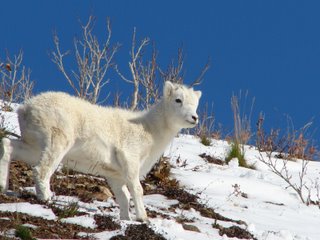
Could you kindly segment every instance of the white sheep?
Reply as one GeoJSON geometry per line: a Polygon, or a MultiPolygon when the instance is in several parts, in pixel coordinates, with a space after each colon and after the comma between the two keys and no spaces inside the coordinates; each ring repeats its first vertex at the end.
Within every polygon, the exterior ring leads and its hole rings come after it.
{"type": "Polygon", "coordinates": [[[21,136],[20,140],[3,138],[0,165],[0,187],[3,191],[7,191],[9,167],[11,159],[21,160],[33,166],[37,197],[42,200],[47,200],[51,198],[52,194],[50,190],[50,178],[61,162],[68,167],[76,171],[104,177],[109,183],[120,206],[120,218],[129,220],[129,206],[130,192],[134,202],[137,221],[147,221],[147,215],[143,203],[143,191],[139,179],[150,171],[167,146],[182,128],[194,127],[198,122],[198,116],[196,112],[201,95],[201,91],[196,91],[183,85],[176,84],[166,81],[164,88],[164,97],[148,111],[136,112],[115,108],[107,108],[91,104],[84,100],[59,92],[49,92],[41,94],[29,100],[18,109],[18,113],[21,136]]]}

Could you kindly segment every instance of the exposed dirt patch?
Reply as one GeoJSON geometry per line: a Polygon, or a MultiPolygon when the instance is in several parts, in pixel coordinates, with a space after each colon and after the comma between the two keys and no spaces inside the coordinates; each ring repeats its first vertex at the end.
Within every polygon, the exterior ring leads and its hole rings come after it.
{"type": "Polygon", "coordinates": [[[99,230],[107,231],[106,230],[112,231],[116,230],[121,229],[121,228],[120,224],[116,223],[112,218],[113,217],[100,215],[95,215],[94,217],[97,227],[98,231],[99,230]]]}
{"type": "Polygon", "coordinates": [[[188,192],[184,190],[178,185],[176,186],[168,185],[164,192],[162,193],[170,199],[175,199],[179,201],[181,203],[187,205],[192,205],[196,203],[197,203],[198,198],[199,197],[195,195],[188,192]]]}
{"type": "Polygon", "coordinates": [[[50,238],[54,239],[59,238],[71,239],[72,238],[82,238],[76,235],[80,232],[86,232],[90,233],[94,230],[76,225],[71,224],[63,223],[59,221],[47,220],[37,217],[33,217],[29,215],[15,212],[16,213],[4,212],[0,212],[0,218],[8,218],[11,220],[6,220],[0,219],[0,229],[3,233],[11,229],[16,229],[20,225],[28,223],[36,226],[38,228],[30,229],[33,237],[38,238],[46,238],[46,239],[50,238]]]}
{"type": "Polygon", "coordinates": [[[162,213],[152,210],[148,209],[148,207],[146,207],[146,210],[148,218],[154,218],[161,217],[163,219],[170,219],[169,215],[162,213]]]}
{"type": "Polygon", "coordinates": [[[165,184],[165,185],[173,181],[169,178],[170,174],[171,166],[167,157],[162,157],[158,163],[153,167],[149,174],[145,177],[144,181],[142,181],[142,186],[143,184],[145,194],[153,194],[153,192],[154,188],[160,185],[165,184]]]}
{"type": "Polygon", "coordinates": [[[202,153],[204,154],[200,154],[199,156],[209,163],[220,165],[224,165],[225,163],[226,162],[222,160],[206,154],[207,153],[202,153]]]}
{"type": "Polygon", "coordinates": [[[222,226],[218,224],[214,224],[213,227],[219,229],[219,235],[222,236],[225,234],[226,235],[231,238],[235,237],[241,239],[250,239],[257,240],[253,235],[246,230],[241,228],[237,226],[232,226],[227,228],[223,227],[222,226]]]}
{"type": "Polygon", "coordinates": [[[32,170],[30,166],[29,167],[26,163],[19,161],[12,161],[10,164],[10,168],[9,189],[14,190],[12,191],[17,191],[22,187],[29,187],[34,185],[33,176],[32,170]]]}
{"type": "MultiPolygon", "coordinates": [[[[113,231],[121,228],[120,224],[115,221],[112,217],[97,214],[93,216],[97,226],[96,229],[85,228],[74,224],[69,224],[63,223],[58,220],[54,221],[30,216],[25,214],[17,213],[0,212],[0,224],[0,231],[4,232],[25,223],[31,224],[38,227],[35,229],[31,229],[32,236],[38,238],[80,238],[77,233],[82,232],[92,233],[104,231],[113,231]]],[[[197,194],[191,194],[181,187],[178,181],[170,178],[170,171],[171,167],[168,159],[164,158],[153,169],[142,183],[144,188],[145,194],[161,194],[169,198],[178,200],[178,204],[170,207],[169,211],[174,212],[178,209],[195,209],[204,217],[222,221],[234,222],[239,225],[246,225],[244,222],[230,219],[223,216],[217,213],[212,209],[204,205],[199,203],[197,194]]],[[[97,200],[103,201],[110,197],[109,188],[105,180],[96,177],[70,172],[61,171],[54,174],[51,180],[51,189],[56,195],[77,196],[81,201],[90,202],[97,200]]],[[[4,195],[0,193],[0,203],[7,203],[26,201],[35,204],[45,205],[53,210],[55,214],[59,219],[64,217],[79,216],[86,213],[79,212],[76,204],[73,206],[69,205],[61,208],[51,204],[37,200],[36,196],[28,191],[20,190],[23,187],[29,187],[34,186],[32,175],[32,169],[24,163],[15,160],[10,167],[10,180],[9,188],[18,193],[18,197],[4,195]]],[[[133,224],[128,226],[124,234],[113,237],[112,239],[136,239],[161,240],[166,238],[155,232],[147,224],[133,224]]],[[[224,228],[214,223],[213,227],[218,229],[221,235],[225,234],[230,237],[234,237],[250,239],[254,239],[250,233],[236,225],[229,228],[224,228]]],[[[176,217],[176,221],[190,231],[200,231],[191,224],[191,220],[180,217],[176,217]]],[[[158,212],[147,209],[148,217],[153,217],[172,218],[172,215],[158,212]]],[[[207,155],[203,155],[207,162],[212,161],[207,155]]]]}
{"type": "Polygon", "coordinates": [[[47,204],[47,202],[45,201],[39,200],[34,193],[29,192],[25,190],[23,190],[19,192],[18,198],[22,200],[20,201],[26,201],[32,204],[47,204]]]}
{"type": "Polygon", "coordinates": [[[21,202],[22,200],[15,197],[9,196],[5,194],[1,193],[0,194],[0,203],[10,203],[21,202]]]}
{"type": "Polygon", "coordinates": [[[93,176],[79,174],[73,175],[63,175],[60,173],[56,173],[58,174],[53,175],[51,182],[51,188],[56,194],[56,195],[77,196],[81,201],[86,202],[92,202],[95,200],[104,201],[113,195],[112,194],[106,181],[100,178],[92,177],[93,176]]]}
{"type": "Polygon", "coordinates": [[[165,238],[161,235],[157,233],[145,224],[142,224],[138,225],[132,225],[128,226],[125,232],[125,235],[120,235],[112,237],[110,240],[138,240],[136,239],[143,240],[165,240],[165,238]]]}
{"type": "MultiPolygon", "coordinates": [[[[87,175],[79,174],[75,172],[71,171],[64,171],[62,172],[57,172],[52,176],[50,184],[52,190],[56,195],[77,196],[81,201],[86,202],[92,202],[95,200],[104,201],[113,195],[112,194],[106,181],[101,178],[98,178],[87,175]]],[[[19,197],[32,203],[39,203],[34,194],[29,193],[26,191],[21,191],[21,188],[26,187],[30,187],[34,186],[33,175],[31,167],[23,162],[19,161],[11,161],[10,168],[9,189],[12,190],[20,195],[19,197]]]]}

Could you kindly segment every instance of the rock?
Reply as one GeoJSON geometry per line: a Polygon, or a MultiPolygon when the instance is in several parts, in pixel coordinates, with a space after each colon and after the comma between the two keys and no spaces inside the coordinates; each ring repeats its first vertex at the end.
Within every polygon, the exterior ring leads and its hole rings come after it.
{"type": "Polygon", "coordinates": [[[92,197],[97,200],[100,201],[104,201],[113,196],[113,195],[109,189],[103,186],[99,186],[99,191],[94,193],[92,197]]]}
{"type": "Polygon", "coordinates": [[[199,228],[193,225],[189,224],[182,224],[182,227],[186,230],[196,232],[200,232],[199,228]]]}

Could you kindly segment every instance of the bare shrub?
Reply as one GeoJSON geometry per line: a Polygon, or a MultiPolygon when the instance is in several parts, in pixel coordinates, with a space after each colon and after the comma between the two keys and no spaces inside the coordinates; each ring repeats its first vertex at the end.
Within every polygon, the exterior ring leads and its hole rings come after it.
{"type": "Polygon", "coordinates": [[[111,39],[112,33],[110,20],[107,19],[106,24],[107,32],[104,41],[100,43],[97,37],[93,32],[95,21],[94,17],[90,16],[87,23],[85,25],[81,24],[82,34],[82,39],[74,38],[74,48],[75,62],[78,68],[78,71],[68,71],[65,62],[64,58],[71,53],[70,51],[62,52],[60,45],[60,41],[58,35],[54,34],[53,40],[54,40],[55,49],[51,53],[51,58],[74,91],[76,95],[93,103],[97,103],[99,101],[104,102],[109,97],[106,93],[102,100],[100,100],[100,95],[102,90],[109,82],[107,75],[108,71],[114,66],[114,57],[120,46],[119,44],[111,45],[111,39]]]}
{"type": "Polygon", "coordinates": [[[161,69],[162,68],[159,69],[161,76],[164,81],[170,81],[182,84],[184,80],[184,74],[183,70],[184,62],[184,58],[183,49],[181,48],[179,48],[177,53],[177,57],[176,64],[173,58],[170,63],[165,70],[161,69]]]}
{"type": "Polygon", "coordinates": [[[259,116],[258,120],[256,124],[257,129],[256,134],[256,144],[257,148],[261,151],[280,151],[280,152],[284,151],[279,149],[279,145],[277,142],[278,137],[279,133],[279,130],[275,130],[271,129],[270,134],[266,134],[263,128],[265,117],[263,113],[260,113],[259,116]]]}
{"type": "MultiPolygon", "coordinates": [[[[133,30],[129,64],[130,76],[126,76],[116,63],[114,58],[119,49],[120,44],[111,45],[111,39],[112,33],[110,21],[111,20],[107,19],[107,33],[104,42],[99,42],[97,37],[93,33],[95,20],[93,16],[90,16],[86,24],[81,24],[82,34],[81,39],[76,38],[74,41],[74,46],[75,64],[78,69],[69,71],[70,66],[65,63],[65,57],[71,53],[70,51],[62,51],[60,45],[60,40],[56,33],[53,37],[55,48],[51,53],[51,58],[65,78],[77,96],[88,100],[93,103],[99,102],[102,103],[110,96],[107,93],[101,101],[101,91],[110,81],[107,77],[108,70],[113,69],[123,81],[133,86],[130,102],[124,105],[133,110],[140,108],[148,108],[159,99],[160,95],[159,89],[163,84],[163,82],[168,80],[178,83],[183,83],[184,78],[183,74],[184,58],[182,48],[178,48],[177,61],[171,61],[166,70],[162,70],[157,63],[157,58],[158,54],[154,44],[150,44],[150,40],[147,36],[140,41],[137,40],[137,31],[135,27],[133,30]]],[[[200,85],[210,65],[208,61],[196,79],[189,86],[200,85]]],[[[120,94],[118,91],[114,98],[114,106],[123,106],[120,102],[120,94]]]]}
{"type": "Polygon", "coordinates": [[[311,126],[311,122],[307,124],[298,130],[293,130],[293,128],[287,128],[292,130],[283,136],[280,136],[280,131],[271,130],[270,134],[266,134],[263,128],[264,116],[260,115],[257,125],[257,147],[259,152],[260,160],[263,163],[275,174],[285,181],[289,188],[296,192],[301,202],[307,205],[313,204],[320,205],[320,189],[319,178],[312,182],[307,177],[308,166],[310,161],[306,159],[313,159],[316,152],[314,145],[308,145],[311,141],[302,137],[306,135],[307,130],[311,126]],[[300,157],[300,169],[298,173],[298,181],[294,180],[293,176],[288,167],[288,162],[300,157]],[[313,191],[317,192],[318,199],[315,201],[312,200],[311,192],[313,191]],[[292,149],[298,149],[299,151],[292,151],[292,149]]]}
{"type": "MultiPolygon", "coordinates": [[[[164,70],[158,65],[157,60],[158,53],[153,42],[152,49],[148,49],[150,46],[150,40],[147,36],[141,40],[139,44],[137,42],[137,33],[136,28],[134,28],[132,38],[132,44],[130,54],[130,59],[129,66],[131,77],[126,77],[116,64],[115,66],[115,70],[123,81],[133,86],[133,90],[129,108],[133,110],[140,108],[148,108],[160,98],[159,90],[164,81],[168,81],[183,84],[184,80],[184,74],[183,70],[184,62],[184,56],[182,48],[178,48],[176,60],[171,60],[170,64],[164,70]]],[[[199,75],[194,81],[189,84],[190,87],[199,85],[203,82],[204,77],[210,66],[210,61],[209,59],[202,69],[199,75]]]]}
{"type": "Polygon", "coordinates": [[[27,68],[22,64],[23,60],[23,53],[21,49],[20,52],[12,57],[11,58],[7,51],[5,60],[1,61],[0,59],[0,76],[1,80],[0,85],[0,96],[2,100],[2,110],[8,111],[12,111],[11,103],[20,103],[27,99],[31,97],[34,83],[30,78],[31,70],[27,68]]]}
{"type": "MultiPolygon", "coordinates": [[[[313,184],[313,188],[316,190],[315,201],[312,201],[311,202],[312,204],[317,205],[318,205],[318,206],[320,210],[320,179],[318,178],[314,180],[313,184]]],[[[310,200],[311,200],[311,195],[310,197],[311,192],[309,189],[309,193],[308,196],[310,200]]]]}
{"type": "Polygon", "coordinates": [[[297,130],[296,130],[292,127],[291,132],[289,128],[288,131],[288,139],[289,137],[291,143],[288,148],[288,153],[289,157],[299,159],[304,159],[313,160],[314,156],[318,154],[318,151],[316,147],[311,140],[311,136],[308,136],[308,131],[311,126],[312,126],[312,122],[310,122],[306,124],[301,128],[297,130]]]}
{"type": "Polygon", "coordinates": [[[151,105],[159,99],[160,95],[160,85],[159,81],[156,81],[157,71],[158,66],[156,61],[157,55],[157,54],[156,50],[154,45],[153,48],[151,55],[151,60],[147,61],[146,65],[141,65],[141,85],[143,86],[144,90],[144,97],[140,95],[141,102],[143,103],[144,107],[148,109],[151,105]]]}
{"type": "Polygon", "coordinates": [[[312,140],[312,136],[308,134],[311,126],[312,126],[312,122],[309,122],[301,128],[296,130],[291,123],[287,128],[286,133],[281,135],[281,131],[278,129],[271,129],[269,134],[265,133],[263,126],[265,118],[261,112],[259,118],[256,124],[257,128],[256,139],[256,145],[259,150],[263,152],[271,152],[276,153],[277,158],[282,158],[290,160],[298,159],[302,159],[313,160],[319,153],[317,148],[312,140]]]}
{"type": "Polygon", "coordinates": [[[302,161],[301,166],[301,170],[299,173],[299,183],[295,183],[292,179],[292,175],[289,170],[287,166],[289,160],[287,159],[283,159],[275,158],[271,157],[273,156],[271,152],[267,153],[267,157],[265,157],[260,151],[260,161],[267,165],[271,171],[284,180],[288,185],[288,187],[293,189],[298,195],[300,199],[303,203],[310,204],[308,203],[308,199],[305,199],[303,195],[303,189],[305,189],[305,180],[307,169],[308,161],[304,160],[302,161]]]}
{"type": "Polygon", "coordinates": [[[233,196],[238,197],[248,198],[248,194],[243,192],[241,189],[241,186],[240,185],[236,183],[237,184],[234,184],[232,185],[233,191],[229,196],[229,197],[233,196]]]}
{"type": "Polygon", "coordinates": [[[147,108],[156,100],[159,98],[159,86],[156,81],[157,62],[156,61],[157,56],[156,51],[154,46],[151,55],[151,60],[144,60],[145,55],[144,55],[147,47],[150,43],[150,39],[147,37],[141,40],[140,44],[137,45],[136,34],[136,28],[134,28],[132,39],[132,44],[130,54],[130,58],[129,67],[131,75],[129,79],[122,74],[117,65],[116,64],[115,69],[122,80],[128,83],[133,85],[133,91],[131,99],[130,109],[135,110],[141,105],[147,108]],[[144,90],[145,91],[141,91],[140,86],[141,84],[144,90]]]}

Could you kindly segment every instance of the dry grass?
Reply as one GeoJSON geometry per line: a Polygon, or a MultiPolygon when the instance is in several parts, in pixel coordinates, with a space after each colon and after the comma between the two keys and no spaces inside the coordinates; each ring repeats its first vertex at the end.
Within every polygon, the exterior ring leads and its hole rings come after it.
{"type": "Polygon", "coordinates": [[[213,106],[212,104],[210,111],[207,103],[204,108],[200,114],[199,121],[199,123],[194,131],[196,135],[200,138],[200,142],[204,145],[206,146],[210,146],[212,143],[212,137],[215,136],[216,140],[219,136],[217,134],[213,134],[214,130],[215,119],[214,117],[213,110],[213,106]]]}
{"type": "Polygon", "coordinates": [[[227,155],[226,160],[227,164],[232,158],[237,158],[239,162],[239,166],[249,168],[253,168],[252,166],[248,165],[245,156],[245,152],[244,147],[249,141],[252,135],[251,128],[251,119],[252,111],[254,103],[254,99],[253,98],[249,114],[246,114],[246,104],[248,93],[245,94],[244,106],[242,112],[239,105],[241,98],[241,91],[240,93],[240,97],[233,95],[231,99],[231,105],[233,113],[233,119],[234,127],[233,136],[231,139],[231,147],[227,155]]]}

